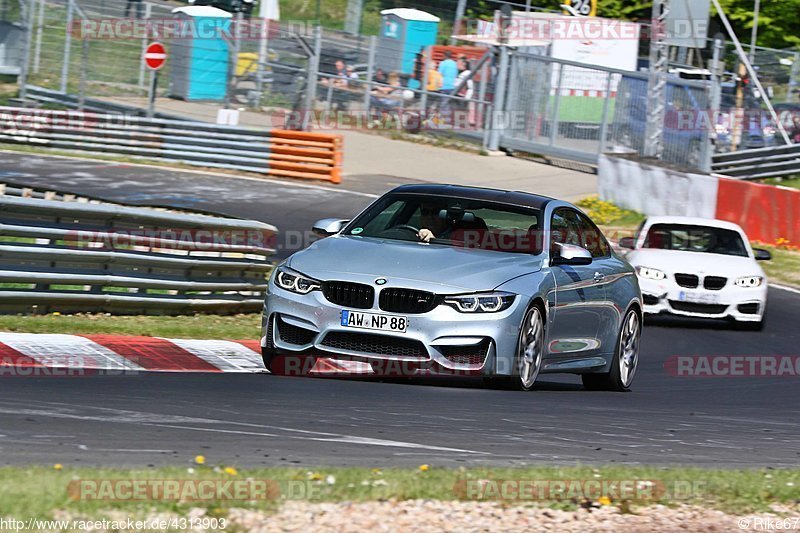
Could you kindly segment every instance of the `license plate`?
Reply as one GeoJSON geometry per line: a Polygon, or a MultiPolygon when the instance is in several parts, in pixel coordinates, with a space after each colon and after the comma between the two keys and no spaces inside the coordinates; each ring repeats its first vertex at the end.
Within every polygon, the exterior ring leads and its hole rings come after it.
{"type": "Polygon", "coordinates": [[[341,311],[341,325],[344,326],[365,329],[395,332],[406,332],[408,321],[406,317],[402,316],[378,314],[360,312],[347,310],[341,311]]]}
{"type": "Polygon", "coordinates": [[[719,296],[714,294],[702,293],[689,292],[685,291],[680,291],[678,300],[694,303],[713,304],[719,303],[719,296]]]}

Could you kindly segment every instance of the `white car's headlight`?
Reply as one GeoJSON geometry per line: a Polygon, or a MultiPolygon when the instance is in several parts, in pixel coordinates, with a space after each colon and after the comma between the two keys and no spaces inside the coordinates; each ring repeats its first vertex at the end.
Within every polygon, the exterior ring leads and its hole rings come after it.
{"type": "Polygon", "coordinates": [[[496,292],[491,293],[481,293],[466,295],[455,295],[445,297],[444,303],[463,313],[489,313],[502,311],[510,307],[514,301],[516,295],[508,293],[496,292]]]}
{"type": "Polygon", "coordinates": [[[275,279],[275,284],[282,289],[299,294],[307,294],[314,290],[320,289],[320,283],[314,279],[308,278],[296,272],[283,267],[279,267],[275,279]]]}
{"type": "Polygon", "coordinates": [[[657,269],[652,268],[643,266],[637,266],[636,270],[639,276],[646,279],[657,280],[662,280],[666,278],[666,274],[662,271],[657,269]]]}
{"type": "Polygon", "coordinates": [[[763,280],[762,276],[745,276],[745,277],[736,278],[735,285],[741,287],[757,287],[761,285],[763,280]]]}

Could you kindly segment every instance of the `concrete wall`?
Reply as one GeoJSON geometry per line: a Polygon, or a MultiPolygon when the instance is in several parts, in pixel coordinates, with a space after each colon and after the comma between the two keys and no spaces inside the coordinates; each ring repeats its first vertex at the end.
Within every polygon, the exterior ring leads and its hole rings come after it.
{"type": "Polygon", "coordinates": [[[635,210],[651,216],[666,215],[693,216],[711,218],[715,218],[717,206],[718,179],[707,175],[682,172],[675,170],[616,156],[603,154],[600,158],[598,168],[598,188],[600,198],[625,208],[635,210]]]}

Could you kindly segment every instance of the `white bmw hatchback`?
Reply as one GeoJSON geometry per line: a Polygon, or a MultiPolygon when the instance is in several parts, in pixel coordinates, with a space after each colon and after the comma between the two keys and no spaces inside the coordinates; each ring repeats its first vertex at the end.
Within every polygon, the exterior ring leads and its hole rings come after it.
{"type": "Polygon", "coordinates": [[[763,327],[767,298],[767,278],[757,261],[770,259],[771,255],[767,250],[751,248],[748,238],[740,226],[730,222],[709,219],[671,216],[649,217],[637,231],[636,236],[620,239],[620,248],[631,250],[624,256],[636,269],[643,298],[644,312],[649,314],[666,313],[691,317],[724,318],[733,319],[751,329],[759,330],[763,327]]]}

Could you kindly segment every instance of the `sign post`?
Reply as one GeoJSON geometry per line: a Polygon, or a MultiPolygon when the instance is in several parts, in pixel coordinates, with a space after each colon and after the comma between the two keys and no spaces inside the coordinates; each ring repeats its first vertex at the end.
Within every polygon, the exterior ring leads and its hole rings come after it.
{"type": "Polygon", "coordinates": [[[154,114],[154,109],[158,76],[158,71],[165,65],[167,56],[165,46],[158,42],[152,42],[146,48],[143,58],[145,65],[151,72],[151,80],[148,97],[148,104],[147,117],[152,118],[154,114]]]}

